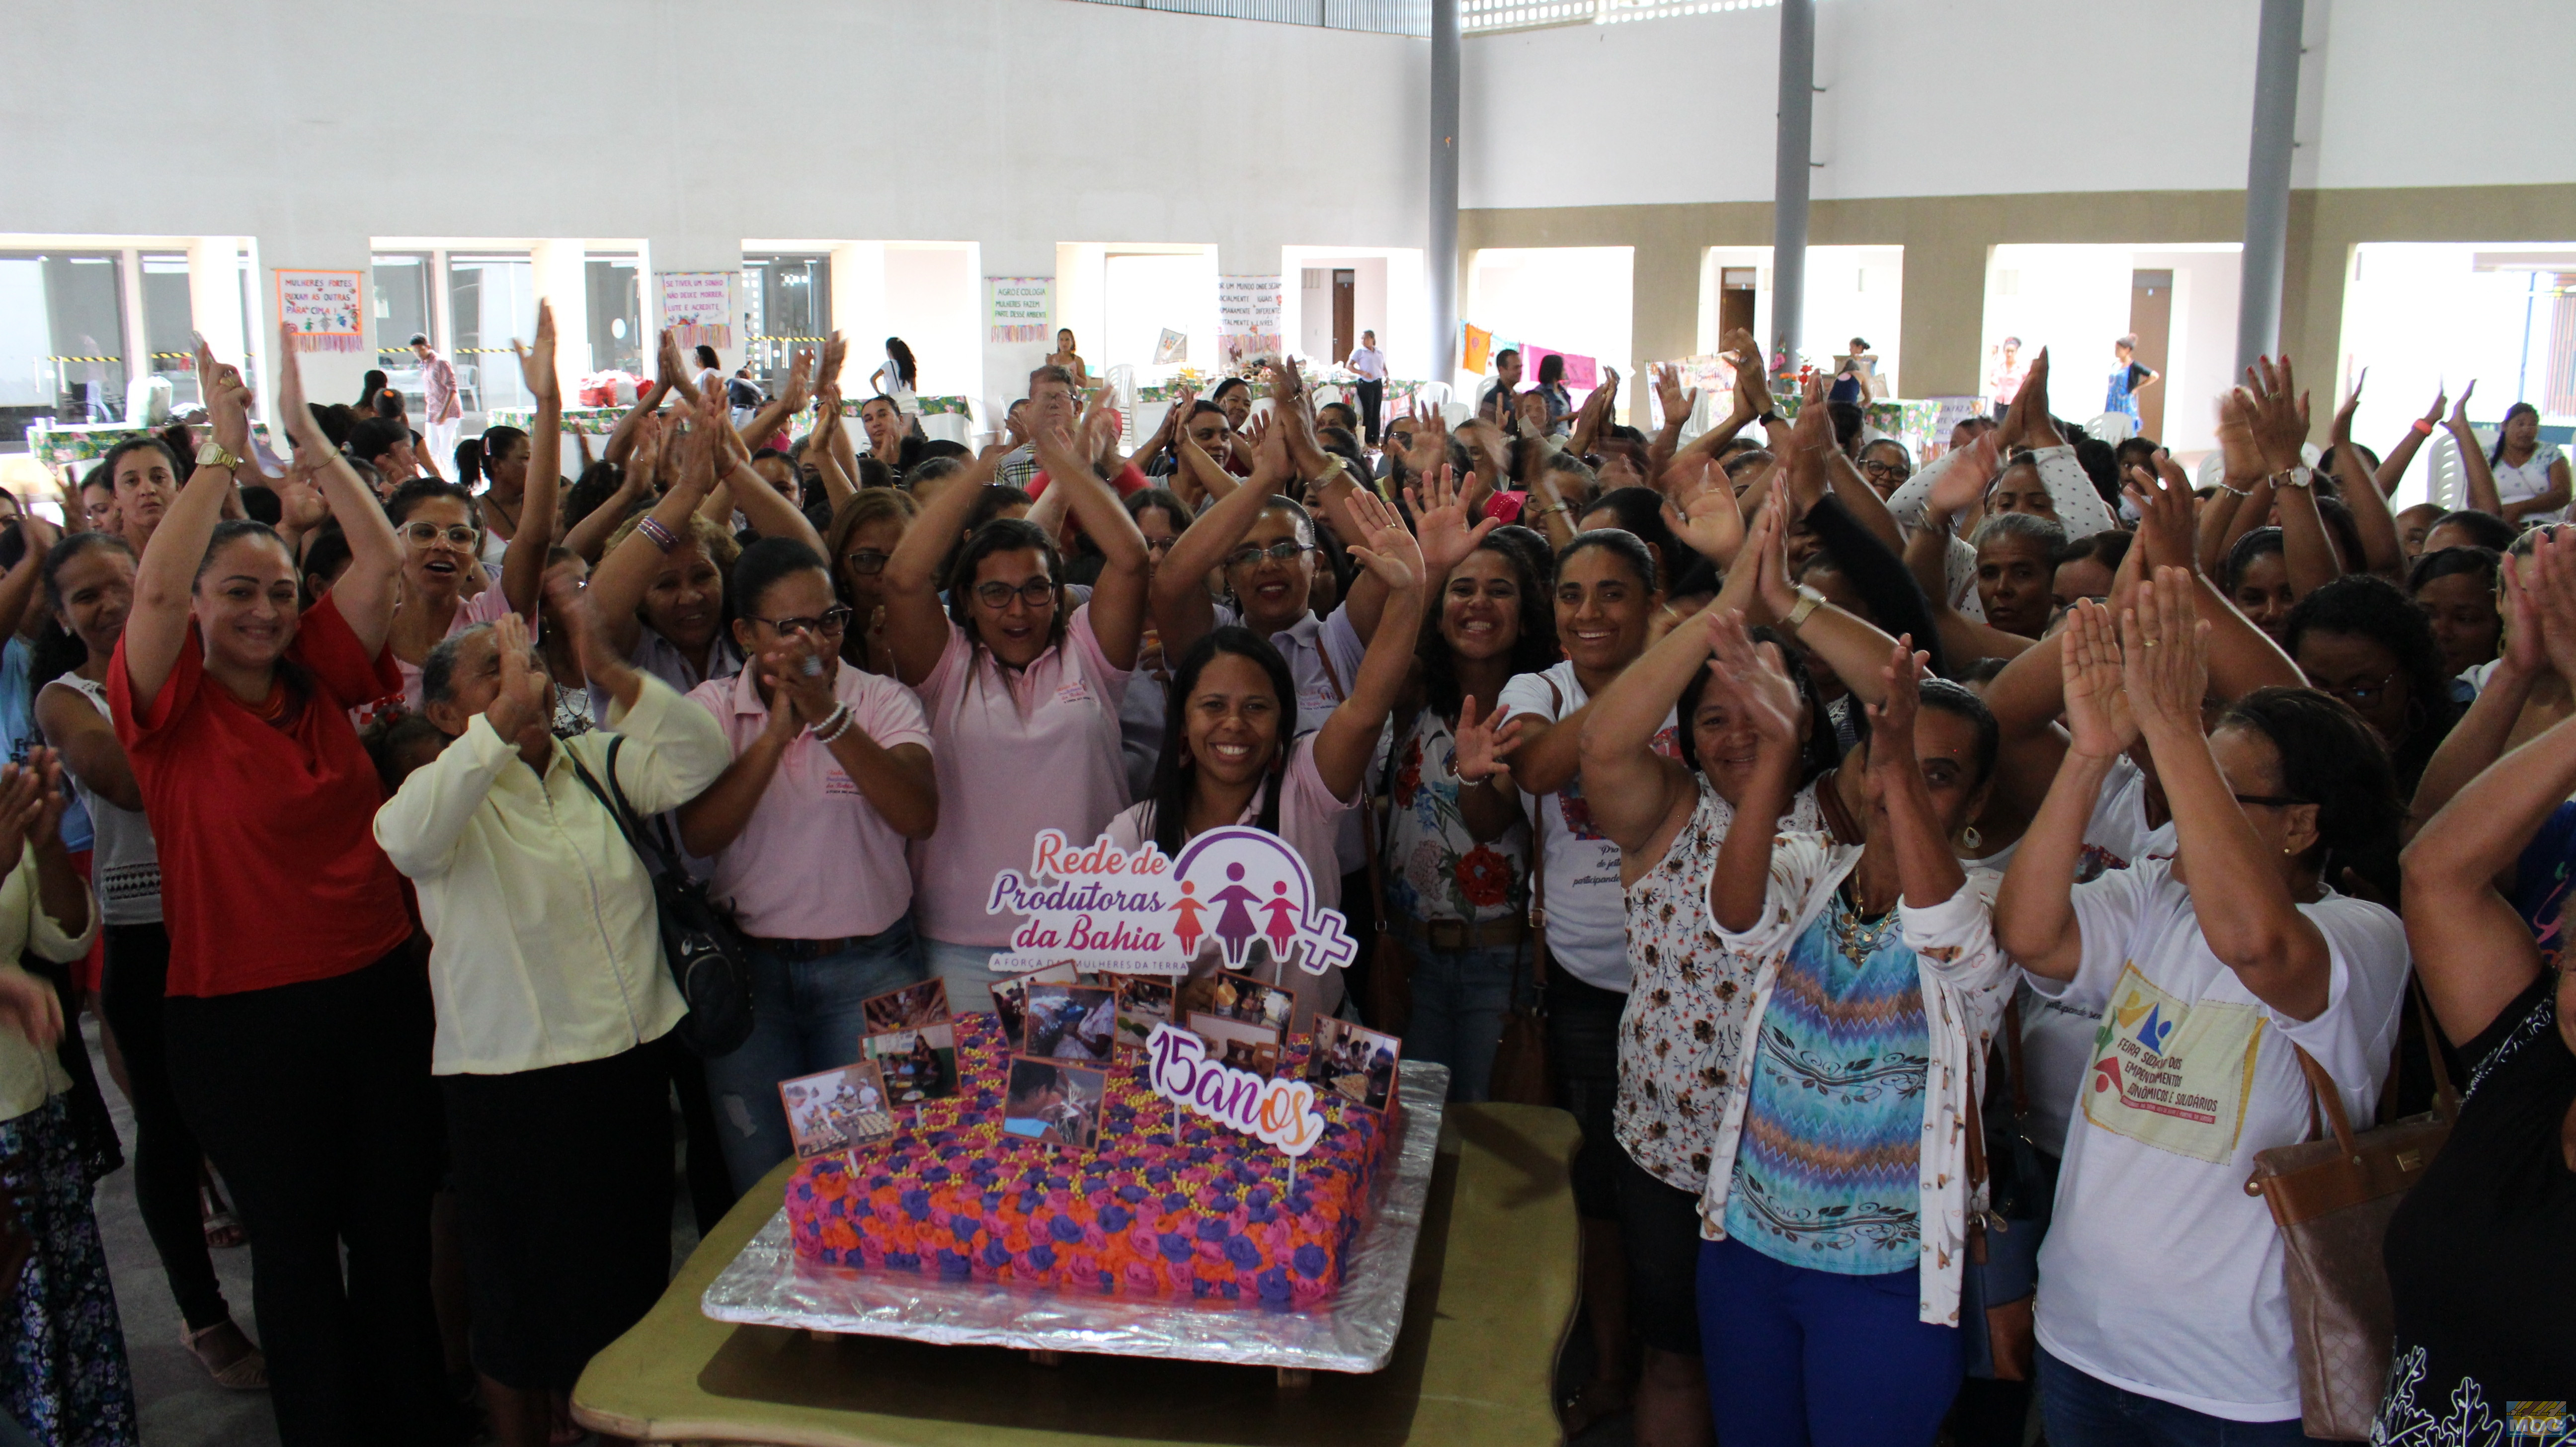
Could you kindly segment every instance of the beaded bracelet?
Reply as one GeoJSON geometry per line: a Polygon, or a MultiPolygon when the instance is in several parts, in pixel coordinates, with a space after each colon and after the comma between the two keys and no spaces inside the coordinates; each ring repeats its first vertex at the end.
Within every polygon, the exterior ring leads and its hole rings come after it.
{"type": "Polygon", "coordinates": [[[639,519],[636,529],[655,543],[660,551],[667,554],[679,547],[680,539],[675,532],[649,513],[639,519]]]}
{"type": "Polygon", "coordinates": [[[827,746],[835,741],[853,725],[855,718],[853,711],[845,701],[839,704],[834,711],[821,725],[809,726],[808,732],[817,742],[827,746]]]}

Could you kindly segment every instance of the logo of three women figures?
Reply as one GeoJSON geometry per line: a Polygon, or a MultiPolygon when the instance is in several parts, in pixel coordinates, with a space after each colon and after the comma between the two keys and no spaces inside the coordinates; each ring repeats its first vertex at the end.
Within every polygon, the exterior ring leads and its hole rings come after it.
{"type": "Polygon", "coordinates": [[[1186,956],[1195,956],[1199,941],[1211,934],[1221,943],[1226,968],[1240,968],[1255,938],[1267,938],[1274,958],[1285,961],[1289,947],[1299,934],[1304,902],[1290,900],[1290,883],[1284,879],[1272,881],[1272,897],[1266,901],[1243,881],[1247,871],[1241,862],[1228,862],[1224,868],[1228,883],[1203,901],[1196,897],[1196,881],[1183,880],[1175,908],[1174,936],[1186,956]],[[1217,913],[1212,931],[1200,918],[1213,909],[1217,913]],[[1256,923],[1255,912],[1268,915],[1267,926],[1256,923]]]}

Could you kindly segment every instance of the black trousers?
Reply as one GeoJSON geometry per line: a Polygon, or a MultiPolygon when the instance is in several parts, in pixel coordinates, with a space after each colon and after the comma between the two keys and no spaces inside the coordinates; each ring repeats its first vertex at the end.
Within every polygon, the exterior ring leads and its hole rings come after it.
{"type": "Polygon", "coordinates": [[[443,1359],[430,1291],[429,1215],[445,1149],[438,1098],[429,1069],[434,1016],[422,957],[408,944],[361,970],[334,978],[224,996],[168,998],[162,1011],[171,1079],[188,1122],[228,1184],[251,1239],[256,1311],[282,1447],[441,1442],[451,1426],[442,1393],[443,1359]]]}
{"type": "Polygon", "coordinates": [[[505,1386],[523,1390],[570,1389],[592,1356],[630,1328],[655,1304],[668,1281],[671,1250],[671,1134],[666,1039],[602,1059],[504,1074],[454,1074],[439,1078],[447,1116],[471,1304],[471,1352],[476,1369],[505,1386]]]}
{"type": "Polygon", "coordinates": [[[171,943],[162,923],[106,926],[100,1010],[124,1054],[135,1122],[134,1187],[139,1211],[187,1327],[197,1331],[230,1318],[204,1235],[198,1192],[202,1147],[184,1117],[170,1073],[162,1014],[171,943]]]}
{"type": "Polygon", "coordinates": [[[1385,386],[1384,381],[1363,379],[1355,384],[1354,390],[1359,401],[1365,442],[1373,447],[1380,438],[1380,422],[1385,386]]]}

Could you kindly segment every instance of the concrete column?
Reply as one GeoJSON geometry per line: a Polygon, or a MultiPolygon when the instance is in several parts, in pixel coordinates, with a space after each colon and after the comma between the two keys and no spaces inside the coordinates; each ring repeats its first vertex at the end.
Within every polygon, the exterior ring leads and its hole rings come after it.
{"type": "Polygon", "coordinates": [[[2300,62],[2303,0],[2261,0],[2241,271],[2236,367],[2240,373],[2258,357],[2278,351],[2289,213],[2291,169],[2300,62]]]}
{"type": "Polygon", "coordinates": [[[370,238],[363,232],[291,231],[258,236],[254,251],[261,268],[254,281],[261,298],[259,310],[267,332],[248,348],[258,361],[260,414],[274,428],[280,423],[268,403],[277,396],[277,272],[281,270],[333,270],[358,272],[363,349],[356,351],[306,351],[295,354],[306,400],[326,404],[355,399],[363,373],[377,365],[373,348],[380,343],[372,313],[372,272],[370,238]]]}
{"type": "Polygon", "coordinates": [[[1431,0],[1428,238],[1426,265],[1430,294],[1430,378],[1459,386],[1460,331],[1459,298],[1460,255],[1458,237],[1459,181],[1458,143],[1462,57],[1458,0],[1431,0]]]}
{"type": "Polygon", "coordinates": [[[1778,52],[1778,97],[1773,240],[1773,293],[1770,350],[1785,372],[1798,368],[1803,306],[1804,265],[1808,234],[1813,112],[1814,0],[1781,0],[1778,52]]]}
{"type": "MultiPolygon", "coordinates": [[[[735,335],[731,345],[717,348],[721,370],[728,375],[743,362],[748,345],[744,327],[745,299],[740,291],[743,256],[740,238],[708,232],[692,232],[679,235],[649,237],[643,252],[649,272],[727,272],[736,276],[731,323],[735,335]]],[[[669,324],[662,311],[660,286],[650,274],[643,279],[646,324],[651,333],[646,350],[649,357],[658,346],[659,332],[669,324]]]]}
{"type": "Polygon", "coordinates": [[[538,300],[551,302],[557,336],[556,371],[566,406],[578,405],[577,379],[593,370],[587,315],[586,244],[575,238],[537,241],[531,248],[532,280],[538,300]]]}
{"type": "Polygon", "coordinates": [[[143,311],[143,277],[138,249],[127,248],[118,253],[121,349],[126,361],[127,397],[118,399],[121,406],[131,395],[134,380],[151,375],[155,365],[148,350],[148,334],[143,311]]]}
{"type": "Polygon", "coordinates": [[[235,235],[191,238],[187,248],[192,329],[205,339],[217,361],[237,365],[244,359],[248,339],[244,336],[242,285],[240,263],[241,239],[235,235]]]}

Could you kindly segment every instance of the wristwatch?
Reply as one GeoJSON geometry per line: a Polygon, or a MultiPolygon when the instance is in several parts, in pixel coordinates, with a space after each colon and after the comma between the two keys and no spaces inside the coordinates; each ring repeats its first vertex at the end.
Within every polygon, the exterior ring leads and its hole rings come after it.
{"type": "Polygon", "coordinates": [[[1810,585],[1800,584],[1798,588],[1799,600],[1790,611],[1784,621],[1784,626],[1793,631],[1801,625],[1819,608],[1829,601],[1822,593],[1810,585]]]}
{"type": "Polygon", "coordinates": [[[2313,481],[2313,472],[2303,466],[2283,470],[2272,475],[2271,480],[2276,488],[2309,488],[2313,481]]]}
{"type": "Polygon", "coordinates": [[[230,453],[217,442],[210,440],[200,445],[194,463],[199,467],[216,467],[232,471],[239,468],[241,460],[230,453]]]}

